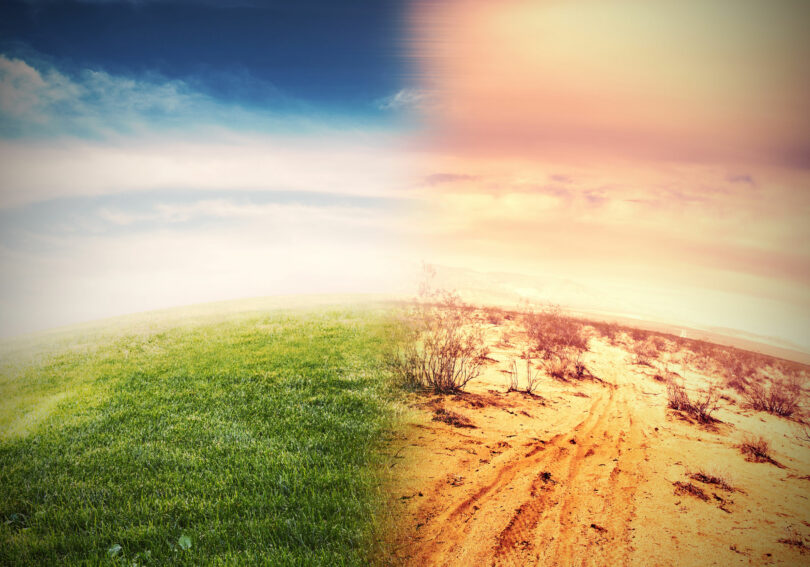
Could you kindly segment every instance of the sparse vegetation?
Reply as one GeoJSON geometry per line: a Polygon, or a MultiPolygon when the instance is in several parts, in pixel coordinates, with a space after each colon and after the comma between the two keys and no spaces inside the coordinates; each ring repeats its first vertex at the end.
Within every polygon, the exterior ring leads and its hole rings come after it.
{"type": "Polygon", "coordinates": [[[675,487],[675,494],[688,495],[707,502],[711,498],[699,487],[690,482],[677,481],[673,483],[675,487]]]}
{"type": "Polygon", "coordinates": [[[391,368],[405,384],[415,388],[431,390],[438,393],[450,393],[459,391],[479,375],[488,352],[480,322],[473,315],[473,308],[462,301],[455,293],[432,289],[430,282],[430,272],[427,268],[426,282],[420,291],[420,297],[407,308],[401,323],[394,349],[389,358],[391,368]]]}
{"type": "Polygon", "coordinates": [[[731,349],[720,350],[717,354],[717,359],[724,372],[725,386],[734,390],[741,394],[745,394],[750,384],[755,378],[757,374],[757,366],[753,361],[753,356],[746,356],[742,353],[731,349]]]}
{"type": "Polygon", "coordinates": [[[744,398],[747,404],[754,409],[787,418],[794,416],[800,409],[801,386],[797,377],[772,379],[766,384],[764,379],[750,383],[744,393],[744,398]]]}
{"type": "Polygon", "coordinates": [[[694,418],[699,422],[706,424],[718,421],[712,415],[718,408],[720,393],[714,384],[710,384],[707,388],[703,390],[693,399],[689,396],[681,381],[671,376],[667,382],[667,393],[668,407],[675,410],[683,412],[694,418]]]}
{"type": "Polygon", "coordinates": [[[540,311],[529,309],[524,310],[523,317],[524,325],[533,351],[539,355],[546,371],[550,376],[562,380],[570,378],[580,379],[586,376],[587,370],[582,358],[583,354],[588,350],[588,340],[583,330],[583,323],[563,314],[559,307],[550,307],[540,311]]]}
{"type": "Polygon", "coordinates": [[[790,526],[786,528],[786,536],[778,540],[781,543],[795,547],[799,549],[803,553],[810,549],[803,536],[795,526],[790,526]]]}
{"type": "Polygon", "coordinates": [[[727,480],[723,476],[716,473],[709,473],[703,470],[698,470],[697,472],[689,474],[689,477],[693,480],[706,484],[713,485],[729,492],[734,492],[735,490],[727,480]]]}
{"type": "MultiPolygon", "coordinates": [[[[525,361],[525,373],[526,379],[523,391],[529,395],[533,395],[539,383],[540,371],[532,368],[532,360],[528,353],[524,353],[522,357],[525,361]]],[[[514,359],[511,364],[511,368],[508,373],[509,379],[509,386],[508,391],[520,391],[519,384],[519,379],[518,362],[514,359]]]]}
{"type": "Polygon", "coordinates": [[[768,441],[761,436],[757,437],[749,435],[746,435],[739,446],[741,451],[748,461],[752,462],[773,464],[782,467],[779,463],[773,459],[770,453],[770,445],[768,441]]]}
{"type": "Polygon", "coordinates": [[[640,365],[653,366],[653,361],[657,359],[661,351],[665,348],[666,344],[662,337],[655,335],[649,334],[643,340],[633,343],[631,349],[634,356],[634,364],[640,365]]]}
{"type": "Polygon", "coordinates": [[[496,307],[486,307],[483,311],[487,322],[493,325],[500,325],[504,321],[505,317],[504,310],[500,308],[496,307]]]}
{"type": "Polygon", "coordinates": [[[470,419],[462,415],[444,408],[437,408],[434,412],[433,421],[439,421],[458,428],[475,428],[475,426],[470,419]]]}

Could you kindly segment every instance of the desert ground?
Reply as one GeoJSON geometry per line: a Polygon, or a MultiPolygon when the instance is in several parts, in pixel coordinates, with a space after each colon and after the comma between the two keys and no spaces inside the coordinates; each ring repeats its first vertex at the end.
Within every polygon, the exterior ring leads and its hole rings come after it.
{"type": "Polygon", "coordinates": [[[696,341],[602,324],[580,324],[588,347],[580,355],[586,371],[552,378],[517,313],[478,310],[473,316],[482,331],[487,354],[480,375],[455,394],[415,391],[409,395],[407,424],[389,446],[392,485],[389,508],[399,523],[392,561],[407,565],[810,565],[810,439],[801,419],[807,408],[807,366],[696,341]],[[784,417],[750,407],[750,388],[785,385],[791,376],[792,416],[784,417]],[[670,398],[680,392],[693,400],[708,400],[710,415],[670,408],[670,398]],[[533,393],[525,393],[528,371],[537,379],[533,393]],[[752,450],[763,439],[762,451],[752,450]]]}

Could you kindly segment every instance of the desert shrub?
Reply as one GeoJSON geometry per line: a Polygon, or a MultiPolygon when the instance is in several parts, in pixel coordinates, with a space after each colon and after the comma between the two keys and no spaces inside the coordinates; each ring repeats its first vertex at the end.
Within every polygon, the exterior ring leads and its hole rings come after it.
{"type": "MultiPolygon", "coordinates": [[[[532,360],[528,353],[523,353],[522,357],[525,361],[525,374],[526,378],[524,391],[528,394],[533,395],[539,384],[540,371],[532,368],[532,360]]],[[[517,360],[513,360],[511,364],[511,368],[508,374],[509,378],[509,391],[520,391],[519,385],[520,377],[519,366],[517,360]]]]}
{"type": "Polygon", "coordinates": [[[735,390],[741,394],[745,393],[749,385],[756,375],[758,371],[758,365],[755,356],[751,353],[728,348],[726,349],[718,349],[715,354],[715,361],[721,367],[724,381],[724,386],[735,390]]]}
{"type": "Polygon", "coordinates": [[[549,375],[558,379],[581,378],[586,375],[587,370],[582,359],[583,353],[588,350],[588,340],[582,323],[563,314],[559,307],[554,306],[538,311],[526,309],[523,314],[523,319],[527,335],[532,346],[532,350],[540,356],[542,364],[549,375]]]}
{"type": "Polygon", "coordinates": [[[806,544],[801,532],[794,526],[792,525],[785,528],[785,537],[779,539],[778,542],[799,548],[803,554],[806,550],[810,549],[810,545],[806,544]]]}
{"type": "Polygon", "coordinates": [[[638,343],[639,342],[645,342],[650,335],[650,332],[645,330],[636,328],[631,328],[633,329],[629,329],[629,334],[633,341],[638,343]]]}
{"type": "Polygon", "coordinates": [[[764,379],[750,383],[743,395],[746,402],[751,408],[784,417],[791,417],[800,410],[801,385],[798,379],[793,377],[770,380],[767,386],[764,379]]]}
{"type": "Polygon", "coordinates": [[[690,397],[680,381],[670,377],[667,382],[667,393],[668,407],[675,410],[683,412],[691,416],[701,423],[711,423],[718,421],[711,415],[718,409],[719,393],[715,385],[712,383],[705,389],[700,391],[699,395],[693,398],[690,397]]]}
{"type": "Polygon", "coordinates": [[[746,435],[739,446],[740,450],[749,462],[765,462],[777,464],[770,454],[770,445],[768,441],[761,436],[757,437],[750,435],[746,435]]]}
{"type": "Polygon", "coordinates": [[[682,411],[686,411],[691,405],[691,403],[687,393],[682,384],[674,379],[668,379],[667,384],[667,393],[668,407],[675,410],[682,411]]]}
{"type": "Polygon", "coordinates": [[[652,361],[658,357],[659,353],[659,344],[652,335],[640,342],[635,342],[631,348],[632,352],[634,356],[633,361],[634,364],[640,365],[653,366],[652,361]]]}
{"type": "Polygon", "coordinates": [[[462,415],[444,408],[437,408],[434,412],[433,421],[442,422],[457,428],[477,428],[470,419],[462,415]]]}
{"type": "Polygon", "coordinates": [[[517,363],[514,359],[511,364],[511,368],[506,374],[508,382],[507,384],[508,388],[506,392],[519,391],[519,378],[518,367],[517,363]]]}
{"type": "Polygon", "coordinates": [[[705,484],[713,485],[730,492],[734,492],[735,490],[727,479],[722,475],[715,473],[710,473],[701,469],[694,473],[690,473],[689,476],[692,479],[705,484]]]}
{"type": "Polygon", "coordinates": [[[673,483],[675,487],[675,493],[679,495],[689,495],[704,501],[709,501],[708,495],[699,487],[689,482],[677,481],[673,483]]]}
{"type": "Polygon", "coordinates": [[[500,325],[504,320],[504,313],[503,309],[495,307],[489,307],[484,309],[484,313],[486,321],[493,325],[500,325]]]}
{"type": "Polygon", "coordinates": [[[617,323],[603,322],[592,322],[591,324],[599,333],[603,337],[607,339],[610,343],[615,345],[621,333],[621,328],[617,323]]]}
{"type": "Polygon", "coordinates": [[[432,289],[430,285],[422,283],[419,298],[405,309],[399,327],[399,334],[393,342],[394,347],[389,357],[389,363],[392,370],[407,386],[432,390],[438,393],[448,393],[460,390],[479,375],[488,352],[482,327],[474,317],[472,307],[461,301],[456,293],[432,289]]]}
{"type": "Polygon", "coordinates": [[[584,351],[588,349],[587,339],[583,332],[583,325],[578,321],[568,316],[564,315],[558,306],[552,306],[540,311],[528,310],[524,312],[524,322],[528,337],[532,343],[534,350],[543,355],[551,354],[563,350],[575,350],[584,351]]]}

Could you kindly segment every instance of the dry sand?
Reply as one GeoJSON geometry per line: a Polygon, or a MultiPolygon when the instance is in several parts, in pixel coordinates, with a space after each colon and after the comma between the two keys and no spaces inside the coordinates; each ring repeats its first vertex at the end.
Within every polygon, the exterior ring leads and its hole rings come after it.
{"type": "MultiPolygon", "coordinates": [[[[410,402],[414,410],[405,437],[391,442],[395,480],[391,506],[400,523],[393,562],[409,565],[612,565],[810,565],[810,549],[779,540],[810,540],[810,442],[800,440],[801,428],[796,422],[746,408],[730,390],[715,415],[721,422],[710,426],[693,423],[667,407],[666,385],[654,379],[656,368],[634,365],[627,350],[594,335],[586,358],[588,367],[599,380],[562,382],[543,375],[536,396],[507,391],[507,370],[527,345],[514,320],[487,326],[492,360],[461,396],[414,395],[410,402]],[[763,435],[771,444],[771,454],[778,464],[748,462],[737,447],[745,434],[763,435]],[[441,408],[467,418],[474,427],[461,427],[432,419],[441,408]],[[723,478],[730,486],[725,488],[689,477],[699,471],[723,478]],[[498,345],[504,331],[513,335],[511,346],[498,345]],[[679,489],[675,483],[697,487],[698,495],[679,489]]],[[[701,388],[711,377],[674,364],[689,389],[701,388]]]]}

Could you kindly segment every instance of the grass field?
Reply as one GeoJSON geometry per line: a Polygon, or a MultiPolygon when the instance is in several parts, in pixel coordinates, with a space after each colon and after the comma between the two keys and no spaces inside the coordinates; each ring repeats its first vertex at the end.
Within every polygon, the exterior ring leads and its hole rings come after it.
{"type": "Polygon", "coordinates": [[[382,310],[342,307],[240,314],[239,318],[217,317],[177,326],[163,322],[159,330],[127,334],[125,326],[88,343],[63,337],[57,351],[45,349],[26,358],[24,351],[5,356],[0,381],[0,564],[178,564],[365,565],[375,551],[380,496],[379,443],[395,421],[395,406],[380,354],[386,340],[388,323],[382,310]]]}

